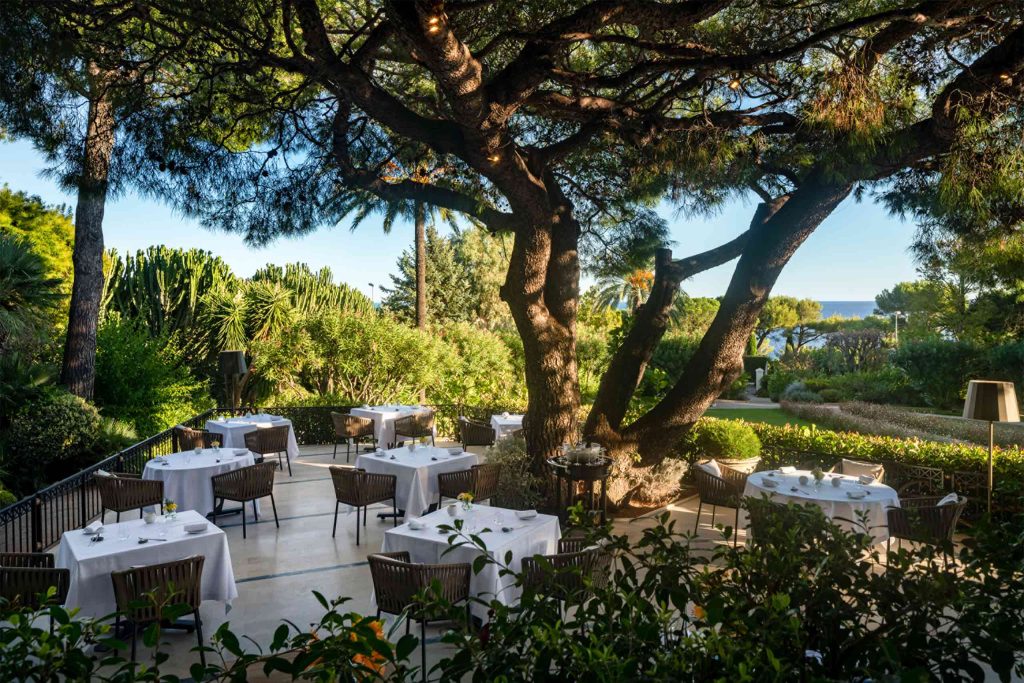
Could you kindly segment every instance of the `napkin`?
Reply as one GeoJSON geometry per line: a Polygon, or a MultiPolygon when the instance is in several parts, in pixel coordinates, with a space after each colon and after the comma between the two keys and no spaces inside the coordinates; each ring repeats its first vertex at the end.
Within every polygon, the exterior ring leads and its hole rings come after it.
{"type": "Polygon", "coordinates": [[[196,522],[194,523],[189,523],[184,525],[184,530],[188,533],[199,533],[207,530],[208,524],[205,522],[196,522]]]}
{"type": "Polygon", "coordinates": [[[103,469],[95,470],[94,476],[111,478],[115,476],[115,475],[103,469]]]}
{"type": "Polygon", "coordinates": [[[235,449],[234,448],[233,453],[236,457],[241,457],[246,455],[249,453],[248,449],[235,449]]]}
{"type": "Polygon", "coordinates": [[[849,498],[854,499],[858,499],[858,500],[863,498],[867,495],[865,491],[861,490],[848,490],[846,493],[849,498]]]}
{"type": "Polygon", "coordinates": [[[784,474],[790,474],[796,472],[796,466],[783,466],[779,468],[780,472],[784,474]]]}
{"type": "Polygon", "coordinates": [[[531,519],[535,518],[538,514],[536,510],[531,509],[529,510],[522,510],[516,511],[517,518],[522,519],[531,519]]]}
{"type": "Polygon", "coordinates": [[[873,476],[867,475],[858,475],[858,482],[863,485],[868,485],[873,484],[875,480],[873,476]]]}
{"type": "Polygon", "coordinates": [[[427,526],[422,522],[418,520],[414,519],[409,521],[409,528],[413,530],[420,530],[425,528],[427,526]]]}
{"type": "Polygon", "coordinates": [[[450,456],[457,456],[462,454],[464,452],[462,448],[456,447],[455,448],[451,448],[447,449],[450,456]]]}
{"type": "Polygon", "coordinates": [[[953,504],[957,504],[959,501],[959,496],[955,493],[951,493],[940,499],[936,504],[937,506],[941,506],[953,504]]]}
{"type": "Polygon", "coordinates": [[[98,533],[103,527],[102,521],[96,520],[85,526],[83,530],[89,534],[94,534],[98,533]]]}

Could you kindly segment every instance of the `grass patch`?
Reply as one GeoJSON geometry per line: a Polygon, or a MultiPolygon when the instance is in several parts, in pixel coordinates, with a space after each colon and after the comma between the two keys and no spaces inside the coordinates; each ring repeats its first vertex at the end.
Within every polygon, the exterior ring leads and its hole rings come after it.
{"type": "Polygon", "coordinates": [[[812,426],[812,421],[786,414],[780,408],[748,409],[744,408],[738,409],[713,408],[706,411],[705,416],[723,419],[736,419],[754,423],[761,423],[779,426],[783,426],[787,424],[803,427],[812,426]]]}

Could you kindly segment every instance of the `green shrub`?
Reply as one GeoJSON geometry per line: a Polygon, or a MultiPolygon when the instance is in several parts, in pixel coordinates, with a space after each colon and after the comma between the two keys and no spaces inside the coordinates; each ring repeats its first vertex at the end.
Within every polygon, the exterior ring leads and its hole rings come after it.
{"type": "Polygon", "coordinates": [[[742,421],[734,420],[709,420],[701,419],[693,431],[693,449],[696,454],[712,458],[734,458],[739,459],[757,457],[761,452],[761,444],[757,435],[750,425],[742,421]]]}
{"type": "Polygon", "coordinates": [[[3,467],[16,491],[23,493],[69,475],[105,455],[97,450],[102,421],[97,409],[82,399],[60,390],[53,390],[20,409],[13,418],[8,436],[7,457],[3,467]]]}
{"type": "Polygon", "coordinates": [[[818,393],[812,390],[802,382],[797,381],[789,385],[780,397],[781,401],[797,402],[804,403],[823,403],[823,398],[818,393]]]}
{"type": "Polygon", "coordinates": [[[439,331],[444,345],[445,366],[435,386],[428,395],[430,403],[445,404],[457,403],[477,406],[504,406],[525,404],[526,400],[524,377],[516,374],[512,354],[501,338],[489,331],[477,328],[467,323],[448,325],[439,331]]]}
{"type": "Polygon", "coordinates": [[[521,438],[506,438],[498,441],[487,450],[487,463],[500,465],[502,469],[497,496],[495,504],[510,509],[533,509],[542,498],[544,480],[531,471],[531,459],[526,450],[525,440],[521,438]]]}
{"type": "Polygon", "coordinates": [[[105,415],[132,423],[137,433],[149,437],[213,406],[208,385],[194,377],[186,365],[184,355],[174,342],[165,338],[155,338],[137,322],[110,316],[99,329],[97,343],[95,401],[105,415]]]}
{"type": "Polygon", "coordinates": [[[983,365],[981,350],[971,342],[933,338],[907,342],[901,345],[893,355],[892,362],[906,372],[910,382],[922,395],[929,405],[942,408],[954,408],[960,406],[969,380],[975,376],[983,365]]]}
{"type": "Polygon", "coordinates": [[[838,389],[824,388],[819,393],[819,395],[824,402],[832,403],[844,400],[844,396],[838,389]]]}

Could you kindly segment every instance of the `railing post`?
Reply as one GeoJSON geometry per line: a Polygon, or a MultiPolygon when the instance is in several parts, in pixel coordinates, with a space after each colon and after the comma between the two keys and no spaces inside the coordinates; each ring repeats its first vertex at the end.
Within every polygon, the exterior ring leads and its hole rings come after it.
{"type": "Polygon", "coordinates": [[[87,523],[87,519],[86,488],[88,479],[83,478],[79,485],[79,494],[80,504],[79,508],[80,516],[80,526],[84,527],[87,523]]]}
{"type": "Polygon", "coordinates": [[[33,496],[32,500],[31,515],[31,524],[30,535],[32,550],[34,552],[42,552],[44,548],[42,536],[43,527],[42,520],[42,503],[38,496],[33,496]]]}

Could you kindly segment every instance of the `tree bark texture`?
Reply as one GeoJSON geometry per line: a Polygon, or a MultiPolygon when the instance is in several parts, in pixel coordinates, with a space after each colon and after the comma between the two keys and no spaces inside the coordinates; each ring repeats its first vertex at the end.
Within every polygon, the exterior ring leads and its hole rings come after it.
{"type": "Polygon", "coordinates": [[[93,64],[89,70],[93,88],[89,103],[87,129],[84,144],[75,218],[75,241],[73,253],[73,281],[66,341],[60,381],[72,393],[88,400],[92,400],[95,384],[95,366],[98,320],[104,280],[103,269],[103,255],[104,247],[102,227],[107,192],[110,161],[115,139],[115,124],[112,104],[106,94],[105,78],[93,64]]]}

